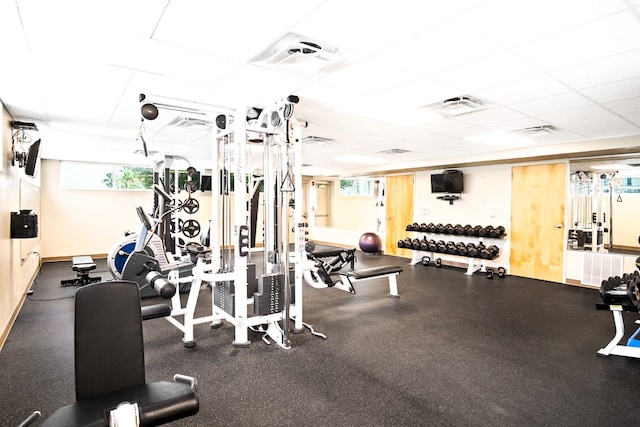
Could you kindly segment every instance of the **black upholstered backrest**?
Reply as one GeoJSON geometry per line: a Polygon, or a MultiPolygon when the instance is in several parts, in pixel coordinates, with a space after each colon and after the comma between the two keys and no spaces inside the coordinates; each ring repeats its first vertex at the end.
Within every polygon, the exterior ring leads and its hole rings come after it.
{"type": "Polygon", "coordinates": [[[79,401],[145,383],[144,353],[140,297],[137,284],[129,281],[114,281],[87,285],[78,289],[75,296],[75,367],[76,401],[79,401]]]}

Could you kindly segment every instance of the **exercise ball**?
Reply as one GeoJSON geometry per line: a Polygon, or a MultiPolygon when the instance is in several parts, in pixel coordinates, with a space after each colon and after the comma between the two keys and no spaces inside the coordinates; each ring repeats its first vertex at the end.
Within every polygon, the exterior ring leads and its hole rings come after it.
{"type": "Polygon", "coordinates": [[[382,243],[380,238],[377,234],[370,232],[362,234],[359,240],[359,247],[364,253],[371,254],[380,253],[382,243]]]}

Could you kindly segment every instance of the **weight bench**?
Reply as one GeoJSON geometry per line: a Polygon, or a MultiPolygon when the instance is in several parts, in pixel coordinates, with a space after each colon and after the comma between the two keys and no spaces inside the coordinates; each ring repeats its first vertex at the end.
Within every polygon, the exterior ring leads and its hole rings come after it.
{"type": "Polygon", "coordinates": [[[399,296],[397,288],[397,276],[403,271],[402,267],[394,265],[389,265],[358,270],[354,270],[343,273],[339,273],[340,281],[334,286],[353,294],[357,294],[353,285],[358,282],[368,280],[385,277],[388,278],[389,286],[389,297],[398,298],[399,296]]]}
{"type": "Polygon", "coordinates": [[[75,295],[74,341],[75,371],[75,390],[76,402],[58,409],[45,420],[43,427],[76,426],[104,426],[124,424],[112,424],[114,412],[125,402],[137,405],[137,417],[128,418],[128,425],[152,426],[164,424],[194,415],[199,411],[199,399],[196,393],[197,379],[181,375],[174,375],[173,381],[146,382],[142,317],[139,289],[136,283],[128,281],[110,281],[79,288],[75,295]]]}
{"type": "Polygon", "coordinates": [[[96,269],[96,265],[91,256],[72,256],[72,270],[76,272],[78,276],[74,279],[64,280],[61,281],[61,286],[65,287],[68,286],[82,286],[101,281],[101,277],[90,277],[89,272],[96,269]]]}

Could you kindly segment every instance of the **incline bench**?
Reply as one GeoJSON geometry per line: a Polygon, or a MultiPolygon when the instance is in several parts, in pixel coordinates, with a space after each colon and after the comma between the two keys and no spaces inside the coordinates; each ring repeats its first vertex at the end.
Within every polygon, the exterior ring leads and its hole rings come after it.
{"type": "Polygon", "coordinates": [[[78,276],[74,279],[64,280],[61,281],[61,286],[82,286],[101,281],[101,277],[90,277],[89,272],[96,269],[96,265],[91,256],[72,256],[72,270],[76,272],[78,276]]]}

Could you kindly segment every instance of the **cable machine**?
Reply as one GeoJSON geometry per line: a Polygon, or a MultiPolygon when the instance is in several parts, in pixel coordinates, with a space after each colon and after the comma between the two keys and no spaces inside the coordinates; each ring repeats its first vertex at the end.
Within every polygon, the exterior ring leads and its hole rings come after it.
{"type": "Polygon", "coordinates": [[[304,225],[302,221],[301,133],[299,124],[293,116],[293,109],[299,98],[290,96],[262,110],[239,108],[234,115],[219,115],[215,121],[220,131],[214,136],[211,215],[208,235],[212,254],[209,262],[200,258],[193,271],[194,281],[183,309],[177,295],[172,300],[172,316],[167,319],[184,333],[183,342],[187,347],[195,345],[193,330],[194,324],[211,323],[211,327],[219,327],[224,320],[235,327],[233,346],[249,347],[248,329],[261,333],[265,342],[273,341],[284,348],[290,348],[289,331],[302,332],[306,326],[316,335],[320,335],[302,321],[302,262],[305,256],[304,225]],[[250,209],[258,179],[249,173],[247,132],[261,137],[251,142],[260,142],[263,152],[264,226],[263,271],[256,273],[256,264],[251,262],[250,209]],[[194,318],[200,287],[205,282],[212,286],[211,316],[194,318]],[[184,315],[182,324],[174,317],[184,315]],[[293,243],[289,231],[293,230],[293,243]],[[290,214],[294,221],[290,225],[290,214]]]}
{"type": "Polygon", "coordinates": [[[609,234],[609,252],[613,252],[613,240],[612,219],[614,184],[615,171],[599,173],[576,171],[570,175],[570,191],[572,202],[572,227],[569,231],[568,238],[568,245],[570,249],[582,249],[597,252],[604,250],[604,232],[609,234]],[[603,206],[603,200],[608,189],[609,201],[608,206],[603,206]]]}

